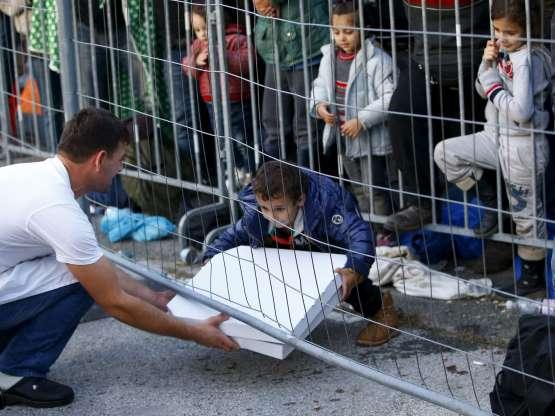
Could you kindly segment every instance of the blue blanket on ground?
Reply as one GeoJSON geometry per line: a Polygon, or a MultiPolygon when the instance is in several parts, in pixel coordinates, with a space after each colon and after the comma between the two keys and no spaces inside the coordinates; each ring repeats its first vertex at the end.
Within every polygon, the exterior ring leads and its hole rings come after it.
{"type": "Polygon", "coordinates": [[[100,223],[100,229],[106,235],[110,242],[114,243],[124,239],[131,238],[136,241],[149,241],[161,239],[166,237],[176,229],[175,225],[166,218],[159,216],[150,216],[138,213],[132,213],[128,208],[120,209],[113,207],[108,207],[100,223]]]}

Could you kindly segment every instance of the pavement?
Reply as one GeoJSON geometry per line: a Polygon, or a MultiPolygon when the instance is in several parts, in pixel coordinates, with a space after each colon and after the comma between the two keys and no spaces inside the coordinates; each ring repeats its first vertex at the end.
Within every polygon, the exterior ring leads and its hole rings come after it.
{"type": "MultiPolygon", "coordinates": [[[[362,378],[347,371],[327,364],[298,351],[281,361],[247,351],[226,353],[201,347],[192,343],[145,333],[108,318],[95,307],[78,328],[49,375],[52,379],[72,386],[77,394],[74,403],[62,409],[32,409],[13,406],[4,410],[5,415],[276,415],[453,415],[450,411],[362,378]]],[[[503,300],[491,297],[444,302],[407,296],[392,290],[396,305],[400,312],[402,334],[383,346],[371,349],[355,347],[356,334],[365,324],[359,318],[336,313],[313,332],[309,341],[401,379],[468,402],[489,411],[489,393],[493,386],[495,374],[503,360],[507,343],[514,333],[518,319],[516,311],[506,309],[503,300]]],[[[174,239],[144,244],[128,242],[110,245],[100,237],[100,241],[110,249],[184,279],[194,273],[178,261],[179,243],[174,239]]],[[[495,275],[487,275],[497,281],[510,279],[511,271],[505,271],[495,275]]],[[[458,264],[457,272],[464,277],[472,277],[472,272],[458,264]]],[[[482,263],[494,259],[499,263],[498,254],[486,253],[482,263]]]]}
{"type": "MultiPolygon", "coordinates": [[[[76,396],[75,402],[64,408],[53,409],[5,408],[4,415],[131,415],[137,416],[166,415],[327,415],[450,415],[454,413],[367,380],[296,351],[283,362],[247,351],[225,353],[174,339],[156,336],[128,327],[111,318],[106,318],[81,324],[50,373],[50,378],[73,386],[76,396]]],[[[382,371],[410,381],[480,405],[489,410],[487,395],[492,386],[493,374],[492,367],[480,363],[492,359],[499,363],[504,355],[497,348],[472,350],[468,362],[465,355],[434,348],[424,347],[408,335],[400,335],[387,346],[369,350],[343,344],[340,349],[349,350],[360,361],[376,367],[382,371]]],[[[316,330],[312,341],[327,345],[327,330],[340,339],[342,324],[338,316],[316,330]]],[[[357,322],[351,322],[350,327],[358,328],[357,322]]]]}

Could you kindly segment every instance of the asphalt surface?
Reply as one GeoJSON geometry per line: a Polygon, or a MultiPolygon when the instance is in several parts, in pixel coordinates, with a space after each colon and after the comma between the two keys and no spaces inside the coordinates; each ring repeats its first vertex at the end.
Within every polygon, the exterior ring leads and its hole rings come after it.
{"type": "MultiPolygon", "coordinates": [[[[76,393],[76,401],[65,408],[40,410],[14,406],[3,411],[8,415],[248,415],[450,415],[454,413],[322,362],[296,350],[284,362],[247,351],[225,353],[178,340],[153,335],[131,328],[103,315],[98,309],[93,309],[78,329],[50,373],[52,379],[71,385],[76,393]]],[[[506,344],[514,333],[518,316],[504,307],[504,301],[492,297],[448,302],[409,297],[393,290],[396,305],[400,312],[402,334],[384,346],[370,349],[355,346],[356,333],[365,325],[361,319],[336,313],[315,330],[310,341],[403,380],[464,400],[489,410],[489,393],[492,388],[497,365],[503,361],[506,344]]],[[[172,239],[145,244],[127,242],[111,245],[99,238],[108,248],[153,267],[157,267],[182,279],[187,278],[195,270],[185,267],[178,259],[179,243],[172,239]]],[[[478,265],[459,266],[456,272],[465,277],[482,277],[478,265]]],[[[509,280],[511,270],[489,275],[496,281],[509,280]]],[[[482,265],[494,258],[496,264],[500,261],[497,253],[487,253],[482,265]]],[[[454,265],[445,264],[446,271],[454,265]]]]}
{"type": "MultiPolygon", "coordinates": [[[[298,351],[293,352],[286,360],[280,361],[246,351],[224,353],[177,340],[155,336],[133,329],[109,318],[81,324],[50,373],[50,378],[72,385],[77,395],[74,403],[64,408],[39,410],[20,407],[6,408],[3,413],[10,415],[268,415],[449,415],[454,413],[382,386],[317,360],[298,351]]],[[[487,394],[492,388],[493,368],[474,362],[491,360],[500,361],[503,356],[498,350],[473,350],[468,362],[463,354],[425,350],[408,335],[400,335],[387,346],[371,351],[351,346],[353,354],[360,360],[398,377],[449,394],[476,403],[476,396],[481,406],[488,408],[487,394]]],[[[324,344],[328,341],[323,326],[314,333],[314,342],[324,344]]],[[[342,325],[331,319],[327,328],[338,338],[342,325]]],[[[350,325],[354,328],[361,326],[355,322],[350,325]]]]}

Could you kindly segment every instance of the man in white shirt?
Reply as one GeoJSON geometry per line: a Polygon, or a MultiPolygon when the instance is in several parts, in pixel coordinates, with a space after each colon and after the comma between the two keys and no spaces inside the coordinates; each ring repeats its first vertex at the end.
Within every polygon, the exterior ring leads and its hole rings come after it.
{"type": "Polygon", "coordinates": [[[194,341],[203,345],[230,351],[238,348],[237,344],[222,333],[218,327],[227,317],[220,314],[199,325],[189,325],[165,313],[166,305],[173,295],[169,292],[154,292],[115,267],[103,256],[92,227],[75,199],[89,192],[105,192],[116,174],[121,170],[126,148],[131,139],[126,124],[104,110],[90,108],[81,111],[64,126],[56,157],[40,162],[14,165],[0,168],[0,188],[9,197],[0,207],[0,335],[0,405],[24,404],[36,407],[51,407],[65,405],[74,400],[73,390],[68,386],[46,379],[46,374],[69,340],[82,316],[95,301],[108,314],[125,323],[153,333],[194,341]]]}

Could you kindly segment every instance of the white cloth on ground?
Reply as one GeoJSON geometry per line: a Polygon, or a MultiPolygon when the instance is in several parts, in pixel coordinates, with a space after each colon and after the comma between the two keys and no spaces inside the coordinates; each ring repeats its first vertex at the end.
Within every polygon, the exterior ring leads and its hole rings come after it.
{"type": "Polygon", "coordinates": [[[411,259],[407,246],[399,246],[393,247],[381,246],[376,248],[376,260],[370,269],[369,278],[376,284],[381,286],[392,283],[396,289],[406,295],[445,300],[457,299],[467,297],[480,297],[491,293],[492,281],[487,278],[466,280],[431,269],[418,261],[411,259]]]}

